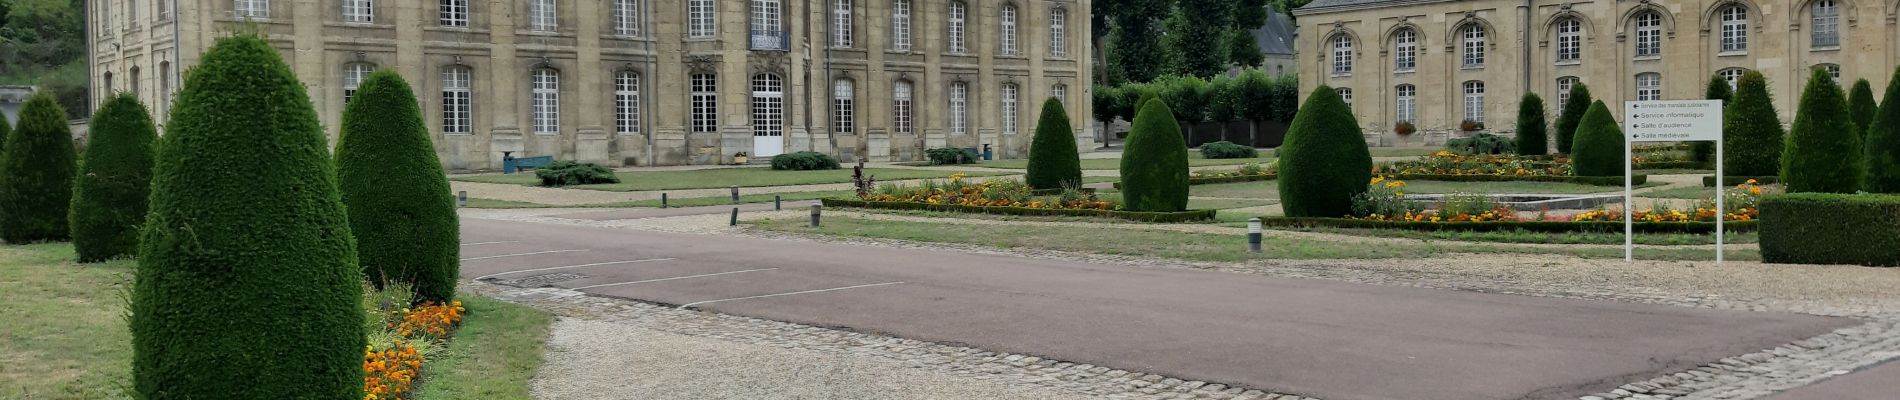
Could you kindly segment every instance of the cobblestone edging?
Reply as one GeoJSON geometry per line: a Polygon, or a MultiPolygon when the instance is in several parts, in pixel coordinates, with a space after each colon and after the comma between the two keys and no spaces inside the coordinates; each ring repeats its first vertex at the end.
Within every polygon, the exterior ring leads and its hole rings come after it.
{"type": "Polygon", "coordinates": [[[541,307],[562,315],[594,318],[635,327],[683,335],[834,354],[880,357],[905,363],[913,367],[1010,384],[1040,385],[1081,394],[1119,399],[1318,400],[1312,398],[1096,366],[1051,360],[1029,355],[993,352],[979,349],[724,314],[679,309],[634,301],[593,296],[562,288],[521,288],[464,280],[462,290],[507,301],[541,307]]]}

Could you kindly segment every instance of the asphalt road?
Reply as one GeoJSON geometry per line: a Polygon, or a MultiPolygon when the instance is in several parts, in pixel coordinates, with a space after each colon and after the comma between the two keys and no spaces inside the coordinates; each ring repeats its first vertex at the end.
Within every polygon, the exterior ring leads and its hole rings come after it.
{"type": "Polygon", "coordinates": [[[892,335],[1330,399],[1476,400],[1569,398],[1824,333],[1856,322],[1847,319],[1464,292],[1164,268],[1145,268],[950,252],[653,232],[464,218],[463,276],[534,285],[547,283],[591,293],[770,319],[892,335]]]}

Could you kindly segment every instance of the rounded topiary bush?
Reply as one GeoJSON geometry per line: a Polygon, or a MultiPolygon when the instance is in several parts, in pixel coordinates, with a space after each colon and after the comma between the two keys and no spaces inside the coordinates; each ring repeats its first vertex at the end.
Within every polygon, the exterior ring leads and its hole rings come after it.
{"type": "Polygon", "coordinates": [[[1350,214],[1353,196],[1366,192],[1371,176],[1372,159],[1358,123],[1348,107],[1332,88],[1322,85],[1311,93],[1289,127],[1284,143],[1278,150],[1278,186],[1285,215],[1291,217],[1342,217],[1350,214]]]}
{"type": "Polygon", "coordinates": [[[1600,101],[1595,101],[1581,119],[1572,147],[1573,175],[1578,176],[1623,176],[1626,167],[1624,134],[1606,106],[1600,101]]]}
{"type": "Polygon", "coordinates": [[[1788,192],[1852,193],[1861,189],[1865,172],[1863,163],[1860,130],[1848,111],[1848,105],[1840,88],[1825,70],[1816,69],[1812,73],[1800,99],[1795,119],[1782,151],[1780,177],[1788,192]]]}
{"type": "Polygon", "coordinates": [[[1724,173],[1730,176],[1771,176],[1778,175],[1785,132],[1782,127],[1764,76],[1753,70],[1745,72],[1738,82],[1733,101],[1725,106],[1723,127],[1724,137],[1723,151],[1724,173]]]}
{"type": "Polygon", "coordinates": [[[1043,105],[1036,130],[1029,149],[1029,157],[1025,181],[1031,188],[1042,189],[1053,189],[1080,185],[1082,175],[1078,147],[1065,108],[1057,98],[1049,98],[1043,105]]]}
{"type": "MultiPolygon", "coordinates": [[[[1886,90],[1875,117],[1870,124],[1864,145],[1867,168],[1865,187],[1868,192],[1879,193],[1900,193],[1900,84],[1889,84],[1886,90]]],[[[1900,83],[1900,68],[1896,68],[1893,78],[1888,82],[1900,83]]]]}
{"type": "Polygon", "coordinates": [[[345,109],[336,151],[338,183],[357,245],[359,263],[365,276],[379,288],[386,283],[412,284],[416,300],[444,303],[453,298],[459,273],[459,222],[449,184],[437,157],[417,101],[405,80],[392,70],[375,72],[365,79],[345,109]]]}
{"type": "Polygon", "coordinates": [[[1555,147],[1559,154],[1571,154],[1574,142],[1575,134],[1584,116],[1587,112],[1593,100],[1588,88],[1583,83],[1579,82],[1573,86],[1557,120],[1556,127],[1555,147]]]}
{"type": "Polygon", "coordinates": [[[1256,158],[1258,155],[1257,150],[1249,146],[1245,146],[1226,141],[1217,141],[1203,144],[1199,150],[1203,157],[1207,159],[1229,159],[1256,158]]]}
{"type": "Polygon", "coordinates": [[[574,185],[603,184],[620,183],[619,179],[612,169],[592,163],[584,163],[568,160],[555,161],[544,167],[535,169],[536,176],[541,182],[541,186],[556,187],[574,185]]]}
{"type": "Polygon", "coordinates": [[[0,150],[0,208],[0,236],[6,243],[15,244],[67,239],[70,234],[68,223],[76,156],[66,113],[49,92],[39,92],[21,107],[18,127],[4,139],[5,145],[0,150]]]}
{"type": "Polygon", "coordinates": [[[774,156],[771,160],[771,168],[775,170],[828,170],[841,168],[840,163],[834,158],[827,154],[809,151],[802,151],[798,152],[787,153],[774,156]]]}
{"type": "Polygon", "coordinates": [[[1168,212],[1185,210],[1188,199],[1188,158],[1186,146],[1177,122],[1164,100],[1151,99],[1144,103],[1124,144],[1125,149],[1120,164],[1124,209],[1131,211],[1168,212]]]}
{"type": "Polygon", "coordinates": [[[1544,155],[1548,153],[1548,143],[1547,124],[1544,112],[1544,103],[1541,98],[1534,93],[1526,93],[1520,103],[1516,127],[1515,154],[1528,156],[1539,155],[1544,155]]]}
{"type": "Polygon", "coordinates": [[[362,399],[365,316],[360,303],[364,285],[325,137],[305,91],[277,50],[255,35],[220,38],[207,52],[176,95],[167,131],[157,146],[148,217],[142,229],[129,321],[133,340],[133,386],[138,398],[152,400],[301,398],[362,399]]]}
{"type": "Polygon", "coordinates": [[[137,254],[138,228],[145,221],[153,161],[153,145],[156,138],[155,127],[146,107],[132,94],[122,93],[110,98],[92,115],[86,152],[73,191],[70,220],[74,248],[79,262],[94,262],[137,254]]]}

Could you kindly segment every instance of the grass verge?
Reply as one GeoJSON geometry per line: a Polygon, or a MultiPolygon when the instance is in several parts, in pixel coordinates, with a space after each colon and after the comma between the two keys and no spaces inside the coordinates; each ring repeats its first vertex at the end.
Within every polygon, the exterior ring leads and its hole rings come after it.
{"type": "MultiPolygon", "coordinates": [[[[852,171],[848,169],[807,171],[779,171],[761,168],[718,168],[714,169],[662,171],[622,171],[616,173],[622,183],[571,186],[567,188],[608,191],[638,191],[723,188],[732,186],[753,187],[846,183],[851,181],[852,171]]],[[[942,178],[960,172],[968,176],[993,176],[1014,174],[1006,171],[948,171],[880,168],[866,168],[865,173],[881,181],[933,178],[942,178]]],[[[533,173],[458,176],[450,179],[459,181],[536,186],[541,182],[533,173]]]]}
{"type": "Polygon", "coordinates": [[[123,297],[131,284],[135,261],[122,260],[93,264],[76,264],[70,244],[54,243],[0,247],[0,297],[0,353],[0,399],[130,399],[131,369],[131,338],[125,318],[126,304],[123,297]]]}
{"type": "Polygon", "coordinates": [[[480,399],[507,400],[511,399],[530,400],[530,382],[541,363],[546,340],[553,317],[546,311],[487,298],[470,296],[462,299],[469,314],[448,344],[446,355],[427,364],[423,380],[414,398],[421,400],[480,399]]]}
{"type": "MultiPolygon", "coordinates": [[[[1197,152],[1190,152],[1189,167],[1196,167],[1238,165],[1252,163],[1271,165],[1276,159],[1263,157],[1243,159],[1205,159],[1197,152]]],[[[1083,170],[1120,170],[1121,158],[1105,158],[1103,159],[1083,159],[1080,164],[1083,170]]],[[[1026,169],[1028,164],[1027,159],[1017,159],[1013,160],[1003,160],[967,165],[971,167],[1001,169],[1026,169]]]]}

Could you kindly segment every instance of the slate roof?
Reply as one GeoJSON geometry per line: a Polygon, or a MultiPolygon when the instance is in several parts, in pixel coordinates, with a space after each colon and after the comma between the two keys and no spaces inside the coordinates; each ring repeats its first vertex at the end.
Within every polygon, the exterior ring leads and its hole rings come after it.
{"type": "MultiPolygon", "coordinates": [[[[1295,54],[1293,44],[1295,33],[1295,27],[1291,19],[1285,14],[1269,10],[1267,21],[1260,27],[1250,31],[1259,49],[1266,55],[1290,55],[1295,54]]],[[[1324,1],[1340,1],[1338,0],[1318,0],[1315,2],[1324,1]]]]}

